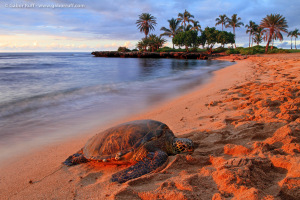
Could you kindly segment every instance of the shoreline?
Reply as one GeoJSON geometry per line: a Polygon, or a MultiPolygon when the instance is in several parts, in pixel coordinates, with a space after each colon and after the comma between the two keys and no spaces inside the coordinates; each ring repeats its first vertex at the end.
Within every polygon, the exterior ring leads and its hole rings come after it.
{"type": "MultiPolygon", "coordinates": [[[[256,199],[281,199],[288,198],[295,199],[299,198],[300,183],[299,154],[300,150],[299,137],[295,134],[299,130],[299,90],[300,64],[299,53],[291,54],[252,56],[233,65],[214,72],[211,80],[193,91],[149,110],[122,120],[118,123],[133,120],[149,118],[167,123],[176,136],[182,135],[191,139],[196,143],[197,148],[192,156],[175,155],[169,157],[169,163],[164,171],[154,174],[146,175],[123,184],[110,183],[111,174],[124,168],[124,166],[108,166],[100,165],[95,167],[85,164],[68,168],[59,164],[71,154],[79,150],[94,133],[88,133],[77,138],[46,147],[12,162],[1,170],[1,199],[18,199],[22,198],[33,199],[71,198],[78,199],[116,199],[123,198],[140,199],[159,198],[192,199],[202,198],[207,199],[243,198],[256,199]]],[[[221,59],[233,60],[232,55],[221,59]]],[[[113,124],[108,124],[103,130],[113,124]]]]}
{"type": "MultiPolygon", "coordinates": [[[[193,63],[198,63],[199,67],[203,66],[206,69],[197,68],[197,71],[184,73],[183,75],[174,75],[160,79],[157,81],[151,80],[143,82],[137,87],[133,85],[132,89],[126,89],[126,93],[120,95],[127,96],[136,101],[131,103],[135,106],[126,106],[131,109],[119,107],[120,109],[113,108],[109,109],[110,114],[107,116],[108,120],[102,120],[102,114],[98,115],[90,111],[84,113],[78,110],[70,117],[66,124],[74,124],[72,128],[64,127],[62,126],[66,123],[62,120],[54,125],[61,128],[51,128],[51,119],[49,123],[45,123],[46,131],[40,129],[41,135],[36,134],[36,137],[27,137],[27,140],[19,141],[16,138],[16,142],[9,143],[9,140],[1,146],[1,152],[0,159],[5,160],[13,160],[13,157],[21,157],[18,153],[25,155],[40,149],[40,147],[46,146],[71,139],[83,134],[83,132],[89,133],[91,132],[96,133],[95,129],[99,128],[102,129],[102,125],[106,127],[107,124],[113,124],[114,121],[118,121],[134,114],[132,113],[144,113],[145,110],[151,110],[151,108],[163,103],[194,90],[204,83],[208,81],[211,77],[212,70],[216,70],[233,64],[229,62],[217,61],[193,61],[193,63]],[[135,93],[142,87],[146,87],[141,92],[135,93]],[[48,126],[52,132],[46,132],[48,126]],[[76,122],[73,118],[78,119],[76,122]]],[[[120,102],[124,103],[121,99],[127,99],[117,96],[111,101],[110,105],[115,101],[117,107],[120,102]]],[[[32,128],[30,131],[26,131],[26,124],[32,124],[24,122],[21,131],[28,132],[34,132],[38,133],[38,127],[36,130],[32,128]]],[[[17,133],[20,132],[16,129],[9,131],[17,133]]],[[[171,61],[167,59],[165,67],[171,61]]],[[[5,164],[6,163],[0,163],[0,167],[5,164]]],[[[100,111],[104,113],[106,110],[98,110],[100,111]]],[[[27,121],[19,119],[15,121],[27,121]]],[[[6,133],[4,129],[2,133],[6,133]]],[[[23,119],[29,119],[24,117],[23,117],[23,119]]],[[[52,113],[51,111],[46,114],[52,113]]],[[[7,136],[9,133],[7,130],[7,136]]],[[[138,59],[133,59],[137,61],[138,59]]]]}
{"type": "Polygon", "coordinates": [[[210,55],[206,53],[202,52],[154,52],[127,52],[109,51],[93,51],[95,52],[90,53],[96,57],[111,57],[130,58],[167,58],[186,59],[194,59],[207,60],[207,59],[215,57],[215,55],[210,55]]]}

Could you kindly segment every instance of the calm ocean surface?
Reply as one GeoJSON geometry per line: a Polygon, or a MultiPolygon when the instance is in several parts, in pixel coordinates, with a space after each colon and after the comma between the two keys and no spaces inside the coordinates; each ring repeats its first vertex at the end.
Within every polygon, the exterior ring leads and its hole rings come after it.
{"type": "Polygon", "coordinates": [[[63,138],[87,131],[100,125],[141,111],[160,102],[184,93],[198,85],[210,76],[210,72],[231,65],[231,62],[192,60],[166,59],[107,58],[99,58],[86,53],[0,53],[0,158],[22,148],[34,148],[34,146],[61,140],[63,138]]]}

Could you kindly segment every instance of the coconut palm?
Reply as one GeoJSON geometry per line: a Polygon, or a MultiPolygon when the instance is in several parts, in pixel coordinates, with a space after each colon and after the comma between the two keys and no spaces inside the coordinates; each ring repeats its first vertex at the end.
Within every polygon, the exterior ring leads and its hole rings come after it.
{"type": "Polygon", "coordinates": [[[147,38],[147,36],[150,30],[155,30],[154,26],[158,23],[156,23],[156,18],[150,14],[148,13],[141,13],[143,14],[139,15],[139,18],[136,22],[137,26],[140,31],[140,32],[144,32],[145,34],[145,38],[147,38]]]}
{"type": "Polygon", "coordinates": [[[145,38],[142,39],[142,40],[137,43],[136,47],[141,51],[147,51],[147,48],[149,44],[149,39],[145,38]]]}
{"type": "Polygon", "coordinates": [[[186,23],[190,23],[190,22],[194,23],[194,21],[190,18],[194,18],[194,16],[190,14],[186,9],[184,13],[179,13],[178,16],[177,20],[181,21],[182,22],[181,25],[183,25],[184,28],[186,28],[186,23]]]}
{"type": "Polygon", "coordinates": [[[148,45],[152,51],[153,52],[157,50],[158,49],[163,46],[163,44],[167,41],[164,39],[160,37],[162,36],[158,36],[154,34],[150,34],[149,37],[148,41],[148,45]]]}
{"type": "Polygon", "coordinates": [[[254,29],[254,31],[253,36],[254,34],[253,40],[258,46],[259,44],[260,43],[261,43],[263,39],[262,38],[263,34],[262,32],[262,28],[258,26],[257,25],[254,29]]]}
{"type": "Polygon", "coordinates": [[[270,43],[272,39],[278,38],[279,40],[283,40],[283,38],[281,32],[283,32],[287,33],[287,29],[288,27],[287,23],[285,19],[286,18],[279,14],[271,14],[269,15],[268,15],[264,18],[262,20],[260,24],[260,28],[261,27],[264,29],[263,32],[266,33],[266,37],[267,43],[266,47],[265,52],[268,52],[268,48],[270,43]]]}
{"type": "Polygon", "coordinates": [[[218,22],[214,25],[216,26],[222,24],[222,32],[223,30],[223,26],[225,26],[228,20],[228,18],[224,13],[223,15],[219,15],[218,19],[217,17],[215,21],[218,22]]]}
{"type": "Polygon", "coordinates": [[[272,38],[272,43],[271,50],[273,50],[274,42],[275,40],[279,39],[281,42],[283,39],[283,38],[282,33],[277,34],[279,35],[274,34],[272,38]],[[282,39],[280,39],[281,37],[282,39]]]}
{"type": "Polygon", "coordinates": [[[291,37],[291,50],[292,48],[292,41],[293,35],[293,31],[289,31],[287,37],[291,37]]]}
{"type": "Polygon", "coordinates": [[[254,31],[256,25],[255,22],[254,22],[250,20],[249,22],[249,26],[248,24],[244,26],[247,28],[246,33],[249,33],[249,48],[250,46],[251,41],[250,41],[252,37],[251,36],[253,35],[254,31]]]}
{"type": "MultiPolygon", "coordinates": [[[[162,27],[160,30],[165,32],[160,35],[161,36],[168,36],[174,38],[174,36],[180,32],[181,31],[180,22],[179,20],[173,18],[170,20],[168,20],[169,24],[169,29],[165,27],[162,27]]],[[[174,48],[174,42],[173,44],[173,50],[174,48]]]]}
{"type": "MultiPolygon", "coordinates": [[[[226,28],[231,27],[233,28],[233,33],[235,36],[235,28],[237,28],[245,25],[241,22],[240,23],[241,18],[236,16],[238,15],[237,14],[233,14],[230,20],[228,17],[227,23],[226,27],[225,25],[226,28]]],[[[236,35],[234,39],[236,40],[236,35]]],[[[236,47],[236,42],[235,44],[235,49],[236,47]]]]}
{"type": "Polygon", "coordinates": [[[193,21],[193,27],[192,25],[191,30],[193,30],[200,31],[201,29],[201,24],[200,26],[199,21],[193,21]]]}
{"type": "Polygon", "coordinates": [[[298,29],[295,29],[293,32],[293,37],[295,37],[295,49],[297,49],[296,42],[296,37],[297,39],[299,34],[300,36],[300,33],[298,29]]]}

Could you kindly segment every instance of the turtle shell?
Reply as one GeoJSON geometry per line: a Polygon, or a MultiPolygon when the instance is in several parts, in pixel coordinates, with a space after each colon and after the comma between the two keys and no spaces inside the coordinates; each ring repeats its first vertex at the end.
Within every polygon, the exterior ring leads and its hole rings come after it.
{"type": "Polygon", "coordinates": [[[96,160],[109,159],[114,158],[118,154],[122,155],[126,154],[130,152],[134,152],[139,149],[142,145],[148,142],[156,139],[160,137],[164,134],[166,130],[173,135],[172,131],[168,127],[167,125],[161,122],[152,120],[138,120],[125,123],[108,129],[102,132],[97,134],[88,140],[86,144],[83,149],[84,156],[88,159],[96,160]]]}

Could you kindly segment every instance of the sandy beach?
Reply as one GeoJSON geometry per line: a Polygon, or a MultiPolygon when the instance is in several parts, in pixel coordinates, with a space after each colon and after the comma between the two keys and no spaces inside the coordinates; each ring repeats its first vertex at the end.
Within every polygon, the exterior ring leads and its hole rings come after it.
{"type": "Polygon", "coordinates": [[[115,124],[132,120],[143,119],[152,119],[165,122],[177,136],[189,138],[193,140],[196,146],[194,153],[188,156],[182,155],[170,156],[167,166],[161,172],[149,174],[122,184],[112,183],[110,179],[112,174],[127,167],[101,164],[95,166],[88,163],[69,167],[61,164],[67,157],[82,148],[88,139],[96,133],[105,129],[114,124],[109,124],[94,131],[84,134],[79,137],[48,146],[20,157],[5,161],[0,173],[0,199],[150,199],[212,199],[216,200],[231,199],[258,199],[273,200],[300,199],[300,62],[300,54],[296,53],[286,54],[262,55],[245,57],[241,56],[221,57],[230,61],[235,60],[236,64],[215,72],[211,80],[194,91],[158,106],[146,112],[123,120],[115,124]]]}

